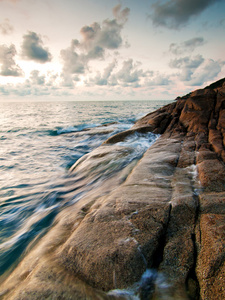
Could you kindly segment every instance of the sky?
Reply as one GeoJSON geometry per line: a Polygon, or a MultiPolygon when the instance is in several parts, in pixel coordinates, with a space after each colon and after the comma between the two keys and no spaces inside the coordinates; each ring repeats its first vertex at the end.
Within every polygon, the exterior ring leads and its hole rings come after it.
{"type": "Polygon", "coordinates": [[[203,87],[225,76],[225,0],[219,0],[103,0],[0,0],[0,101],[68,100],[172,100],[189,92],[203,87]]]}

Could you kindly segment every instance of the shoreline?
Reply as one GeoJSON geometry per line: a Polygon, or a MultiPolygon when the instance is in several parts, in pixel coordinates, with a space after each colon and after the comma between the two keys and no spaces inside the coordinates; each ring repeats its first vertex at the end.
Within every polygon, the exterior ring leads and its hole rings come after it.
{"type": "MultiPolygon", "coordinates": [[[[150,131],[161,135],[159,139],[149,148],[127,176],[124,182],[112,191],[108,187],[108,192],[104,195],[95,194],[86,196],[72,206],[65,209],[58,215],[54,226],[21,262],[1,286],[0,299],[40,299],[62,297],[59,299],[93,299],[97,296],[101,299],[117,299],[112,295],[105,293],[116,288],[124,289],[139,281],[146,269],[153,269],[164,275],[169,287],[166,291],[168,299],[220,299],[225,298],[225,266],[224,262],[225,244],[224,234],[225,224],[225,152],[224,148],[225,132],[225,84],[220,82],[219,86],[196,91],[143,117],[129,131],[112,138],[99,147],[103,149],[107,143],[112,154],[116,149],[116,143],[135,131],[150,131]],[[198,172],[199,185],[196,179],[196,168],[198,172]]],[[[155,288],[148,290],[149,296],[159,297],[161,292],[155,288]]],[[[154,279],[151,283],[154,288],[154,279]]]]}

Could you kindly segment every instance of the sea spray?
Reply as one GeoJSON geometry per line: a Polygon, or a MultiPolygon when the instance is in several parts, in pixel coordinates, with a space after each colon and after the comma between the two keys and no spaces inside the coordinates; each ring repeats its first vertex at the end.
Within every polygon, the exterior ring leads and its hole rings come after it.
{"type": "Polygon", "coordinates": [[[139,282],[136,283],[132,286],[126,289],[116,289],[108,292],[109,297],[110,296],[114,296],[116,300],[117,299],[132,300],[145,300],[152,299],[153,296],[160,297],[157,299],[170,299],[169,296],[169,290],[170,286],[167,282],[165,276],[161,273],[153,269],[147,269],[143,274],[139,282]]]}

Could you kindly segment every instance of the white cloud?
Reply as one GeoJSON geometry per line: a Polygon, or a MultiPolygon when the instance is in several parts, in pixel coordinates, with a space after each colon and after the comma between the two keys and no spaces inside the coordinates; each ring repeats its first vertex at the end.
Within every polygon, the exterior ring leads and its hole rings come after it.
{"type": "Polygon", "coordinates": [[[63,66],[63,70],[64,74],[81,74],[85,72],[87,62],[86,57],[82,54],[77,53],[76,50],[77,45],[79,45],[79,42],[76,40],[72,40],[71,43],[70,47],[66,48],[68,49],[61,50],[61,57],[63,61],[64,65],[63,66]]]}
{"type": "Polygon", "coordinates": [[[145,77],[146,76],[145,72],[141,69],[139,69],[138,70],[137,65],[135,65],[132,59],[130,59],[128,60],[123,62],[123,65],[121,69],[117,72],[116,76],[117,80],[123,83],[127,84],[138,83],[141,77],[145,77]]]}
{"type": "Polygon", "coordinates": [[[170,78],[169,80],[170,76],[168,75],[158,74],[156,75],[152,78],[147,80],[146,83],[147,86],[160,86],[169,85],[170,83],[170,78]]]}
{"type": "Polygon", "coordinates": [[[95,78],[91,79],[90,80],[88,84],[93,84],[101,86],[108,85],[116,85],[117,83],[117,81],[115,81],[115,76],[111,76],[114,69],[117,64],[117,61],[115,60],[107,66],[104,70],[102,76],[100,72],[97,72],[97,76],[96,74],[95,78]]]}
{"type": "Polygon", "coordinates": [[[190,81],[195,70],[204,62],[204,58],[200,55],[196,55],[194,58],[188,57],[188,56],[180,58],[177,59],[177,58],[170,61],[169,65],[171,68],[175,68],[180,70],[180,74],[179,79],[182,81],[190,81]]]}
{"type": "Polygon", "coordinates": [[[49,51],[46,47],[43,47],[43,43],[41,35],[38,35],[37,33],[29,31],[26,35],[23,36],[22,51],[22,56],[24,59],[31,60],[41,63],[45,63],[51,61],[52,57],[49,51]]]}
{"type": "Polygon", "coordinates": [[[82,37],[81,41],[73,40],[70,47],[66,49],[61,50],[61,57],[63,61],[63,72],[66,77],[73,74],[84,74],[88,68],[89,62],[93,60],[104,60],[106,51],[115,50],[120,48],[123,44],[123,39],[121,33],[125,23],[127,21],[130,9],[126,8],[121,11],[121,5],[117,5],[113,10],[115,19],[110,20],[106,19],[101,23],[95,22],[88,26],[83,26],[80,31],[82,37]]]}
{"type": "Polygon", "coordinates": [[[184,68],[195,69],[200,66],[199,65],[203,63],[204,59],[201,55],[197,55],[193,58],[189,57],[188,56],[180,58],[177,59],[177,58],[170,61],[169,66],[172,68],[184,68]]]}
{"type": "Polygon", "coordinates": [[[47,77],[47,75],[40,74],[40,72],[36,70],[34,70],[30,72],[30,77],[22,83],[12,84],[0,85],[0,94],[5,96],[32,97],[51,96],[55,97],[68,95],[69,97],[70,93],[60,86],[58,82],[57,83],[54,81],[58,81],[58,77],[60,77],[56,74],[49,73],[47,77]]]}
{"type": "Polygon", "coordinates": [[[14,58],[17,53],[16,50],[15,45],[11,44],[9,47],[5,45],[0,45],[0,60],[1,68],[0,75],[5,76],[11,76],[16,77],[23,76],[23,72],[21,68],[17,65],[14,58]]]}
{"type": "Polygon", "coordinates": [[[196,48],[205,44],[205,41],[203,37],[197,37],[185,41],[179,44],[177,43],[172,43],[171,42],[169,51],[175,55],[181,55],[188,52],[189,53],[193,52],[196,48]]]}
{"type": "Polygon", "coordinates": [[[12,25],[11,25],[9,20],[7,17],[0,25],[0,32],[4,35],[8,35],[12,33],[14,29],[12,25]]]}
{"type": "Polygon", "coordinates": [[[4,2],[3,1],[15,3],[21,1],[19,0],[0,0],[0,2],[4,2]]]}
{"type": "Polygon", "coordinates": [[[90,87],[95,85],[113,87],[119,87],[142,88],[147,87],[168,85],[171,83],[170,79],[170,75],[160,74],[159,72],[155,72],[148,70],[144,70],[141,66],[141,62],[134,62],[133,59],[129,59],[122,62],[119,62],[115,60],[106,67],[103,72],[99,72],[93,77],[85,81],[85,84],[90,87]]]}
{"type": "Polygon", "coordinates": [[[36,85],[44,85],[45,83],[45,76],[43,75],[38,75],[41,73],[37,70],[33,70],[32,72],[31,70],[31,74],[30,78],[31,84],[36,85]]]}
{"type": "Polygon", "coordinates": [[[121,9],[121,4],[119,4],[113,8],[113,13],[115,17],[118,22],[123,24],[124,23],[128,20],[129,12],[130,14],[130,9],[128,8],[127,7],[122,10],[121,9]]]}
{"type": "Polygon", "coordinates": [[[195,86],[200,86],[206,83],[206,82],[214,80],[218,75],[221,71],[222,67],[225,65],[225,61],[215,61],[212,59],[206,59],[202,65],[196,71],[192,76],[190,81],[190,85],[195,86]]]}
{"type": "Polygon", "coordinates": [[[213,80],[221,71],[222,67],[225,63],[225,62],[221,61],[215,61],[212,59],[205,59],[200,55],[196,55],[196,56],[192,58],[187,56],[182,58],[171,60],[169,64],[171,68],[175,68],[179,70],[179,75],[178,73],[179,80],[183,81],[187,84],[191,86],[200,86],[204,84],[208,81],[213,80]]]}

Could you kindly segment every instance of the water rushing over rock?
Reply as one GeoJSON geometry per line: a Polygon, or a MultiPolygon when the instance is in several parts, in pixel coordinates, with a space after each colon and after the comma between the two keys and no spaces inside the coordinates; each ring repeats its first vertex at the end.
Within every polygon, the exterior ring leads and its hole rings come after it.
{"type": "Polygon", "coordinates": [[[181,299],[225,299],[225,267],[224,263],[225,243],[224,235],[225,223],[225,164],[224,144],[225,136],[225,87],[221,81],[218,85],[194,92],[140,119],[131,129],[110,138],[99,148],[84,157],[71,169],[74,188],[68,196],[73,196],[73,192],[84,182],[97,183],[94,189],[90,189],[86,194],[82,194],[58,214],[53,227],[24,258],[17,267],[2,284],[0,292],[3,299],[181,299]],[[121,143],[132,134],[137,132],[141,133],[150,131],[162,135],[137,160],[130,154],[134,151],[121,143]],[[125,155],[132,158],[127,160],[123,169],[117,169],[115,160],[122,162],[125,155]],[[91,173],[87,172],[90,162],[93,167],[91,173]],[[95,176],[97,169],[101,174],[100,178],[95,176]],[[106,173],[107,181],[101,181],[106,173]]]}

